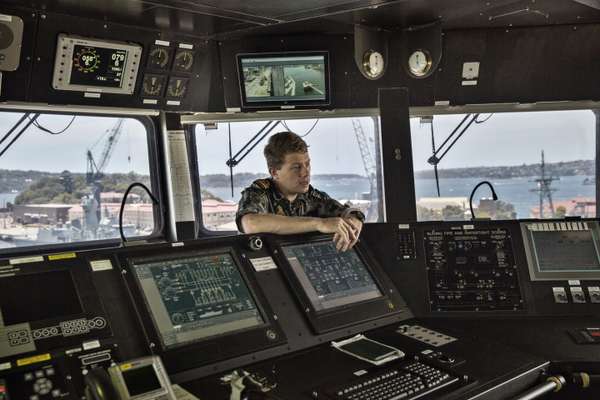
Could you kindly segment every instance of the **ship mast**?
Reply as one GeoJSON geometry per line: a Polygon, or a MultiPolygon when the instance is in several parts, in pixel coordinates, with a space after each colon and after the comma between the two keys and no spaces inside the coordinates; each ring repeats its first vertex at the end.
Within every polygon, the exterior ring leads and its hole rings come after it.
{"type": "Polygon", "coordinates": [[[547,199],[550,209],[552,218],[555,218],[555,213],[552,196],[552,192],[555,192],[557,189],[551,187],[552,182],[559,179],[551,176],[546,176],[546,172],[544,152],[542,149],[541,154],[541,176],[533,181],[536,182],[536,189],[530,189],[531,192],[537,192],[539,195],[539,218],[542,219],[544,218],[544,199],[547,199]]]}

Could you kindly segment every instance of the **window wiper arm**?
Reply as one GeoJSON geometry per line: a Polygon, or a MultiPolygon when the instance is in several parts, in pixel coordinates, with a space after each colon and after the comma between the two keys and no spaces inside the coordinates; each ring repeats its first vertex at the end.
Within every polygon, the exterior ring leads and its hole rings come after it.
{"type": "Polygon", "coordinates": [[[226,164],[229,168],[230,172],[230,181],[232,198],[234,195],[233,168],[239,164],[248,154],[253,151],[255,147],[269,135],[282,121],[268,121],[238,152],[232,156],[231,128],[229,123],[229,158],[226,162],[226,164]]]}
{"type": "Polygon", "coordinates": [[[266,136],[282,122],[280,121],[268,121],[266,125],[261,128],[236,154],[232,156],[226,161],[226,165],[230,167],[234,167],[238,165],[266,136]],[[246,151],[243,155],[244,149],[246,151]]]}
{"type": "Polygon", "coordinates": [[[0,151],[0,156],[1,158],[21,136],[32,124],[34,124],[37,119],[40,115],[39,113],[34,114],[33,117],[29,118],[30,113],[25,113],[9,130],[2,138],[0,141],[0,145],[7,140],[14,131],[21,125],[24,120],[28,118],[28,120],[15,136],[5,147],[5,148],[0,151]]]}
{"type": "Polygon", "coordinates": [[[426,161],[430,164],[435,166],[439,164],[444,157],[448,152],[456,143],[465,132],[469,129],[472,124],[476,122],[480,114],[467,114],[438,148],[434,150],[432,156],[426,161]],[[445,149],[444,147],[452,138],[453,140],[445,149]],[[463,126],[470,117],[470,119],[464,127],[463,126]],[[458,135],[455,134],[461,129],[458,135]],[[438,156],[441,151],[442,154],[438,156]]]}

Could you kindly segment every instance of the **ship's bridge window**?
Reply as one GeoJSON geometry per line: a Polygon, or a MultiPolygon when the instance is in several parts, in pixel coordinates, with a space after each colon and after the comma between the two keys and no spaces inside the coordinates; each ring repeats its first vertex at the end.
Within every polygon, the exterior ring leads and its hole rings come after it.
{"type": "Polygon", "coordinates": [[[379,148],[379,117],[356,117],[229,122],[196,125],[195,132],[201,194],[203,224],[206,229],[216,231],[236,231],[235,217],[242,190],[257,179],[270,177],[262,151],[271,135],[283,131],[291,131],[301,136],[308,144],[311,163],[311,185],[344,204],[363,210],[367,222],[383,221],[383,214],[380,153],[379,148]]]}
{"type": "Polygon", "coordinates": [[[595,174],[596,118],[592,110],[563,110],[557,111],[511,112],[488,114],[437,115],[433,117],[411,118],[414,171],[418,220],[471,220],[469,200],[472,191],[479,182],[486,180],[492,183],[499,198],[494,202],[489,187],[482,185],[473,196],[474,215],[478,218],[507,219],[545,218],[561,218],[568,216],[596,217],[596,178],[595,174]]]}
{"type": "MultiPolygon", "coordinates": [[[[151,143],[146,124],[139,119],[85,115],[47,114],[32,112],[0,112],[0,248],[62,244],[89,241],[98,241],[119,238],[118,215],[124,192],[132,182],[142,182],[152,190],[150,164],[151,143]]],[[[144,191],[133,189],[129,195],[123,218],[124,233],[128,238],[148,236],[155,231],[157,213],[148,195],[144,191]]]]}

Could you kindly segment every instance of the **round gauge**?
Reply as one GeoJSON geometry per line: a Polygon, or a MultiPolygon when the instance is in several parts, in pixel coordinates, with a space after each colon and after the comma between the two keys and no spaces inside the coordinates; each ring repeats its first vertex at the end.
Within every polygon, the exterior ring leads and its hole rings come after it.
{"type": "Polygon", "coordinates": [[[74,61],[74,65],[76,69],[80,72],[84,73],[88,73],[96,71],[100,65],[101,60],[95,49],[87,47],[83,47],[75,53],[74,61]]]}
{"type": "Polygon", "coordinates": [[[175,55],[174,68],[175,69],[180,71],[187,72],[191,71],[194,61],[194,51],[187,49],[179,49],[175,55]]]}
{"type": "Polygon", "coordinates": [[[160,97],[163,91],[165,78],[163,76],[153,75],[145,75],[143,81],[143,96],[160,97]]]}
{"type": "Polygon", "coordinates": [[[380,78],[383,74],[385,68],[385,64],[384,59],[382,54],[373,50],[369,50],[364,53],[363,59],[363,64],[364,72],[369,79],[376,79],[380,78]]]}
{"type": "Polygon", "coordinates": [[[426,50],[415,50],[410,56],[408,60],[408,72],[415,77],[423,77],[427,75],[431,70],[433,64],[431,56],[426,50]]]}
{"type": "Polygon", "coordinates": [[[167,93],[168,97],[175,98],[183,98],[185,95],[187,89],[188,79],[171,77],[167,89],[167,93]]]}
{"type": "Polygon", "coordinates": [[[149,54],[148,63],[148,67],[152,68],[165,69],[169,62],[171,52],[170,48],[162,46],[154,46],[151,50],[149,54]]]}

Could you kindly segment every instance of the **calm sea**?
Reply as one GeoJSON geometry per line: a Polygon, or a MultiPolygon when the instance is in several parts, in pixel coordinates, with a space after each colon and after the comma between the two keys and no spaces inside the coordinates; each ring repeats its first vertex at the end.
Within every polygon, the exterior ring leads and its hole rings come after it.
{"type": "MultiPolygon", "coordinates": [[[[532,207],[538,205],[539,199],[538,194],[530,191],[536,187],[533,176],[528,178],[491,179],[500,200],[513,204],[517,213],[517,218],[528,218],[532,207]]],[[[315,179],[310,182],[314,187],[324,191],[336,199],[361,199],[361,193],[369,191],[369,184],[367,178],[359,178],[334,180],[326,179],[315,179]]],[[[593,180],[593,176],[567,176],[553,182],[552,187],[557,190],[552,194],[555,201],[563,201],[578,197],[584,197],[595,198],[595,185],[582,185],[585,178],[593,180]]],[[[441,197],[469,197],[473,187],[483,179],[479,178],[449,178],[440,180],[441,197]]],[[[437,197],[435,179],[416,179],[416,198],[429,197],[437,197]]],[[[208,191],[225,200],[239,201],[242,187],[234,187],[234,197],[231,196],[231,189],[220,187],[216,188],[206,187],[208,191]]],[[[489,190],[486,186],[479,188],[475,198],[491,197],[489,190]]]]}
{"type": "Polygon", "coordinates": [[[6,207],[6,203],[9,202],[14,203],[14,200],[18,194],[19,193],[0,193],[0,208],[2,208],[6,207]]]}

